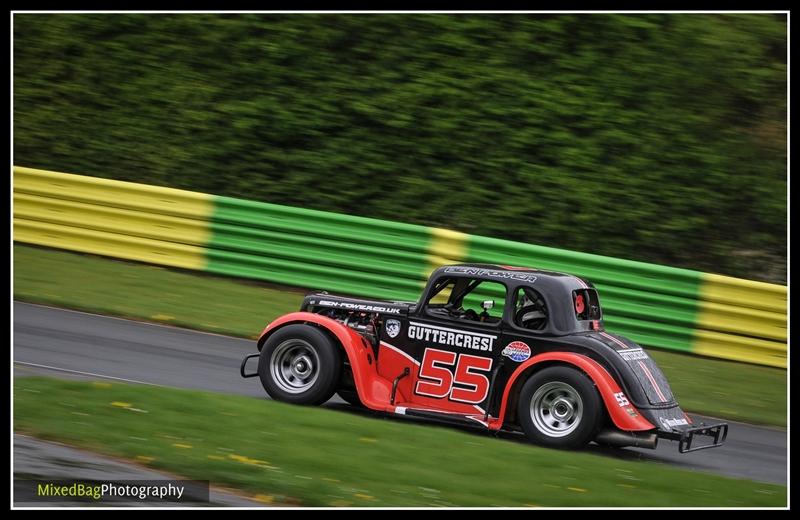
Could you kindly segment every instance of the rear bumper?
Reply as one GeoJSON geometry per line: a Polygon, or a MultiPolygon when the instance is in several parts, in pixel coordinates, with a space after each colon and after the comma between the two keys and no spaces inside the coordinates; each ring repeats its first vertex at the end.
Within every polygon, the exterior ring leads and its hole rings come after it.
{"type": "Polygon", "coordinates": [[[728,423],[720,423],[713,425],[701,425],[696,427],[684,429],[675,429],[668,431],[658,430],[657,434],[659,438],[663,438],[671,440],[676,440],[679,442],[678,449],[680,453],[686,453],[721,446],[726,439],[728,431],[728,423]],[[710,437],[711,443],[705,442],[699,438],[710,437]]]}

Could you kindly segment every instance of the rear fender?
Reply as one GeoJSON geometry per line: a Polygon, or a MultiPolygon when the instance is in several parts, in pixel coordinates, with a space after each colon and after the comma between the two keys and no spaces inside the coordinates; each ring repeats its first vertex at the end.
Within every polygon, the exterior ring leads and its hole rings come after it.
{"type": "Polygon", "coordinates": [[[390,390],[391,384],[377,374],[376,365],[377,361],[374,356],[372,349],[366,339],[351,328],[331,318],[308,312],[293,312],[285,315],[271,322],[262,332],[257,343],[260,351],[269,337],[278,329],[291,324],[305,324],[323,329],[333,336],[343,348],[351,367],[355,385],[359,398],[364,405],[373,410],[393,412],[395,407],[390,405],[386,387],[390,390]]]}
{"type": "Polygon", "coordinates": [[[517,382],[522,383],[545,362],[550,363],[554,362],[570,365],[582,371],[592,380],[602,399],[608,413],[616,427],[624,431],[642,431],[651,430],[655,428],[627,399],[621,388],[607,370],[594,360],[583,355],[571,352],[547,352],[535,356],[520,365],[512,374],[505,388],[502,399],[499,417],[491,422],[490,429],[500,429],[505,419],[511,392],[517,382]]]}

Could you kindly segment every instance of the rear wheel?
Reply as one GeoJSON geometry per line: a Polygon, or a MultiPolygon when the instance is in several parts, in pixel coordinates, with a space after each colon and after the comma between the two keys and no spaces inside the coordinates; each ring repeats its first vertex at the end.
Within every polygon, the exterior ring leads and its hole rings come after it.
{"type": "Polygon", "coordinates": [[[297,324],[284,327],[272,334],[263,346],[259,360],[258,371],[262,384],[269,395],[277,400],[298,404],[322,404],[332,396],[341,373],[341,356],[337,347],[325,333],[315,327],[297,324]]]}
{"type": "Polygon", "coordinates": [[[518,406],[518,416],[522,427],[529,439],[536,443],[555,448],[580,448],[589,443],[596,435],[602,419],[602,404],[598,393],[589,377],[577,370],[562,366],[556,366],[542,369],[527,380],[521,391],[518,406]]]}

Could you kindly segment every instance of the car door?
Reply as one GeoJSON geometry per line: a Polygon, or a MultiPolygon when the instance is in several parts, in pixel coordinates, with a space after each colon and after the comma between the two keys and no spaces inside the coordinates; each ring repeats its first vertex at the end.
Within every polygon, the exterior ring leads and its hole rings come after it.
{"type": "Polygon", "coordinates": [[[503,283],[463,277],[451,277],[437,294],[430,295],[417,312],[408,318],[403,345],[405,350],[415,361],[415,368],[410,375],[411,403],[420,408],[458,414],[481,416],[485,414],[485,407],[489,394],[492,371],[500,354],[501,325],[507,290],[503,283]],[[486,301],[494,302],[491,308],[485,310],[481,304],[486,301]]]}

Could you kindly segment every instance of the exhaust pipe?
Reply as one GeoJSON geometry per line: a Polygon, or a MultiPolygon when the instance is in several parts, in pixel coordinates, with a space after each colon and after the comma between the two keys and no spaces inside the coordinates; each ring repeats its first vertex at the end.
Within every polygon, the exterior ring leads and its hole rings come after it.
{"type": "Polygon", "coordinates": [[[656,433],[627,432],[618,430],[606,429],[597,434],[596,438],[596,442],[612,446],[621,447],[640,447],[650,449],[655,449],[658,442],[658,437],[656,433]]]}

